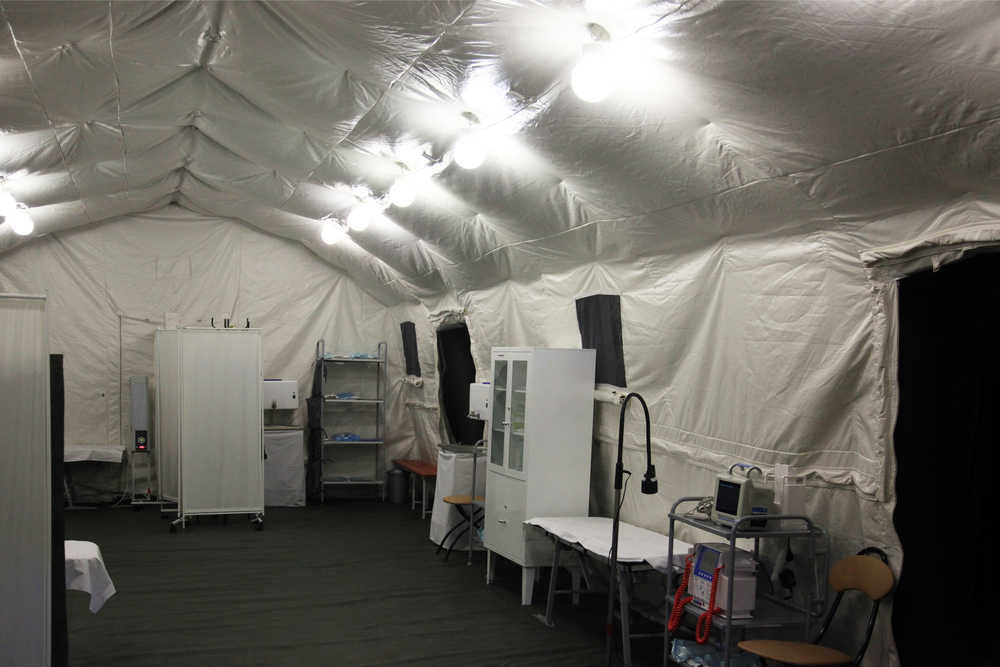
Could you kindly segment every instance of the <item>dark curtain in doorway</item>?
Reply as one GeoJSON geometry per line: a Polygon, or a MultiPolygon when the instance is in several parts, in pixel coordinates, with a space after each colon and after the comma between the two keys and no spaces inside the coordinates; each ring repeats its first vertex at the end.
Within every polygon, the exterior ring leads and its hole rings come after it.
{"type": "Polygon", "coordinates": [[[450,431],[456,443],[473,445],[483,437],[484,422],[467,418],[469,410],[469,385],[476,381],[475,365],[471,353],[471,342],[468,329],[464,325],[437,331],[441,384],[442,404],[450,431]]]}
{"type": "Polygon", "coordinates": [[[908,277],[900,282],[899,414],[894,436],[897,461],[895,525],[902,543],[904,561],[893,604],[892,625],[902,664],[907,667],[948,664],[1000,666],[1000,617],[995,597],[1000,588],[991,537],[996,500],[1000,423],[998,374],[1000,370],[1000,254],[982,254],[967,260],[908,277]]]}

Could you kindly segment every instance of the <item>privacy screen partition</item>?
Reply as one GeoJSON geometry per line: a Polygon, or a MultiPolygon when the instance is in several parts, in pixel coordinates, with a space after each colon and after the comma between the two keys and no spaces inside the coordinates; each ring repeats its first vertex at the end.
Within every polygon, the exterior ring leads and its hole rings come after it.
{"type": "Polygon", "coordinates": [[[246,513],[253,515],[256,528],[262,530],[264,507],[261,391],[262,377],[262,332],[258,329],[179,328],[175,330],[158,330],[156,340],[158,462],[164,499],[177,502],[178,519],[171,524],[172,531],[193,515],[246,513]]]}
{"type": "Polygon", "coordinates": [[[49,665],[51,660],[51,494],[49,432],[49,373],[48,328],[45,297],[0,294],[0,462],[0,623],[0,665],[49,665]]]}

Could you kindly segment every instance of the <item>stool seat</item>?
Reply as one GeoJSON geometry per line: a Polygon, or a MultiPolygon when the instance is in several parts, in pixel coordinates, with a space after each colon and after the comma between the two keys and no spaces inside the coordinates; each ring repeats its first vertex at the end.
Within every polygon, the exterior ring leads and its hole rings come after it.
{"type": "MultiPolygon", "coordinates": [[[[455,507],[461,517],[461,521],[451,528],[438,546],[437,553],[444,547],[448,537],[457,530],[459,530],[446,552],[445,562],[459,538],[480,525],[483,517],[483,508],[475,504],[471,495],[450,495],[442,498],[443,502],[455,507]],[[466,507],[472,507],[471,511],[467,511],[466,507]]],[[[485,502],[484,496],[476,496],[474,501],[485,502]]],[[[472,536],[470,533],[470,554],[472,536]]]]}
{"type": "MultiPolygon", "coordinates": [[[[443,502],[453,505],[459,506],[472,504],[473,500],[470,495],[451,495],[443,497],[443,502]]],[[[485,501],[485,497],[481,496],[476,496],[474,501],[483,502],[485,501]]]]}

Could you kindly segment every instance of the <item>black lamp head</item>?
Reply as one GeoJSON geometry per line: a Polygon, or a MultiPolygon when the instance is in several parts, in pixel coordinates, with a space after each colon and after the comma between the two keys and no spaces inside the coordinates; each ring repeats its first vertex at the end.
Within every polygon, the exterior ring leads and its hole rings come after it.
{"type": "Polygon", "coordinates": [[[658,485],[654,465],[649,464],[641,483],[641,493],[648,495],[656,494],[658,491],[658,485]]]}

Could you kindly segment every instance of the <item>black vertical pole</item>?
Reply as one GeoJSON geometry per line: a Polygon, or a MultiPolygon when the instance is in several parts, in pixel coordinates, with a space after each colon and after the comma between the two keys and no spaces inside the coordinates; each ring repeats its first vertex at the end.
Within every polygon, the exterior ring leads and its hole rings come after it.
{"type": "Polygon", "coordinates": [[[63,364],[63,355],[53,353],[50,357],[50,415],[51,467],[51,552],[52,564],[51,587],[51,659],[53,667],[65,667],[68,663],[68,628],[66,603],[65,556],[65,528],[63,506],[63,478],[64,414],[65,410],[63,364]]]}

